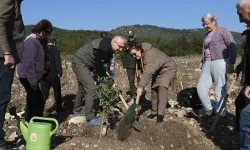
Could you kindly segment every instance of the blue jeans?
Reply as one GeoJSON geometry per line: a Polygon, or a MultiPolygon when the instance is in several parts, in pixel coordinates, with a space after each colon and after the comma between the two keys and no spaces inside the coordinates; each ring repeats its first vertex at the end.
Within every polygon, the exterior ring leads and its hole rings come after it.
{"type": "Polygon", "coordinates": [[[14,73],[14,69],[11,69],[4,65],[4,59],[2,58],[0,58],[0,144],[3,141],[4,135],[3,127],[4,123],[6,110],[7,106],[10,101],[11,97],[11,86],[13,81],[14,73]]]}
{"type": "MultiPolygon", "coordinates": [[[[241,111],[240,118],[240,150],[249,150],[250,148],[250,104],[249,104],[241,111]]],[[[244,100],[243,98],[242,100],[244,100]]]]}

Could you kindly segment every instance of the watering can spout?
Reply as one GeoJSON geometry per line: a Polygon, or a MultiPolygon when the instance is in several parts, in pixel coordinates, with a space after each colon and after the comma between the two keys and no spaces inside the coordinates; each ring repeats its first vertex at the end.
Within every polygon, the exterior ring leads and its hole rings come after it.
{"type": "Polygon", "coordinates": [[[27,125],[22,122],[20,122],[20,126],[21,132],[26,142],[27,142],[27,139],[28,127],[26,126],[27,125]]]}

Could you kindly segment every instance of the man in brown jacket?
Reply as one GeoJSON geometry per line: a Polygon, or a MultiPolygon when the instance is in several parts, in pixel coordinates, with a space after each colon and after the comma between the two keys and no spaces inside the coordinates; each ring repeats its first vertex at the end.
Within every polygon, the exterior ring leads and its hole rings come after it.
{"type": "Polygon", "coordinates": [[[141,95],[143,91],[143,90],[151,79],[152,77],[151,91],[152,107],[152,111],[148,118],[152,119],[156,117],[157,117],[157,122],[162,122],[164,118],[165,110],[168,98],[168,91],[170,90],[170,86],[172,82],[175,78],[177,70],[177,66],[174,60],[168,56],[163,52],[154,47],[150,44],[145,42],[140,45],[133,46],[133,47],[129,49],[130,53],[136,57],[136,59],[140,60],[141,58],[144,67],[144,71],[139,82],[137,90],[137,94],[141,95]]]}
{"type": "Polygon", "coordinates": [[[3,127],[5,116],[7,106],[11,98],[11,86],[13,81],[15,64],[17,64],[19,61],[17,53],[17,47],[20,47],[24,37],[24,26],[21,13],[20,11],[21,9],[20,7],[22,0],[1,0],[0,3],[0,150],[7,150],[4,140],[4,134],[3,127]]]}

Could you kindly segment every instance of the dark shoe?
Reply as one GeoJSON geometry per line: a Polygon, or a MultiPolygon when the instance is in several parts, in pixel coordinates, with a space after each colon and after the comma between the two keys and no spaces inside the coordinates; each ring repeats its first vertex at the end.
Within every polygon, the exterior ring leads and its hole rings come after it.
{"type": "Polygon", "coordinates": [[[0,144],[0,150],[7,150],[7,147],[4,141],[3,140],[0,144]]]}
{"type": "Polygon", "coordinates": [[[147,116],[147,118],[152,119],[156,117],[158,115],[156,114],[151,114],[147,116]]]}
{"type": "Polygon", "coordinates": [[[199,117],[204,119],[208,119],[213,117],[214,115],[213,111],[212,110],[208,111],[204,111],[203,109],[203,111],[199,113],[199,117]]]}
{"type": "Polygon", "coordinates": [[[163,122],[164,118],[164,115],[158,115],[157,118],[157,122],[160,122],[158,123],[163,122]]]}

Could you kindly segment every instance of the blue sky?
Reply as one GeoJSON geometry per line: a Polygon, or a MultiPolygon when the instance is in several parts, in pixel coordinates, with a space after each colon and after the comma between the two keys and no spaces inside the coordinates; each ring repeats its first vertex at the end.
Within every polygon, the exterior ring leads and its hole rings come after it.
{"type": "Polygon", "coordinates": [[[22,4],[22,12],[25,25],[26,24],[34,24],[43,19],[48,19],[52,22],[54,26],[65,29],[107,30],[108,31],[122,25],[145,24],[156,25],[162,27],[181,29],[201,28],[201,18],[205,13],[212,13],[217,17],[219,26],[223,26],[232,31],[242,32],[245,28],[243,24],[239,22],[238,16],[236,12],[236,0],[211,0],[207,1],[201,0],[125,0],[121,1],[115,0],[24,0],[22,4]]]}

